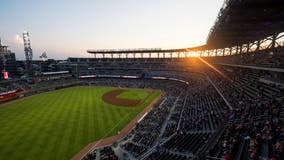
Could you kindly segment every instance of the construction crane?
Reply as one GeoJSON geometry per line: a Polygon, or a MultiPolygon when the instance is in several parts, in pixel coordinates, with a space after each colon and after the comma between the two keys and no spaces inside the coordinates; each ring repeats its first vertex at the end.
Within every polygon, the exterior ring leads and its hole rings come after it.
{"type": "Polygon", "coordinates": [[[31,66],[31,62],[33,57],[33,54],[30,41],[29,33],[25,31],[23,34],[24,49],[25,53],[26,61],[26,70],[29,70],[31,66]]]}

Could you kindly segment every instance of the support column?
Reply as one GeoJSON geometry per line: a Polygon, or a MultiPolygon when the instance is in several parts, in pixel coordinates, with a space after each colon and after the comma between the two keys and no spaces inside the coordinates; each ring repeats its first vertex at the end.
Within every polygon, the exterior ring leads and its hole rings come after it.
{"type": "Polygon", "coordinates": [[[222,52],[223,57],[225,54],[225,49],[226,51],[225,47],[222,52]]]}
{"type": "Polygon", "coordinates": [[[277,35],[273,35],[272,39],[271,48],[275,48],[276,41],[277,35]]]}
{"type": "Polygon", "coordinates": [[[249,53],[250,47],[249,42],[247,45],[247,49],[246,53],[249,53]]]}
{"type": "Polygon", "coordinates": [[[260,40],[257,41],[257,46],[256,51],[259,51],[260,47],[260,40]]]}
{"type": "Polygon", "coordinates": [[[243,53],[242,52],[242,46],[241,44],[239,54],[243,53]]]}
{"type": "Polygon", "coordinates": [[[236,49],[236,54],[238,54],[239,46],[237,44],[236,49]]]}

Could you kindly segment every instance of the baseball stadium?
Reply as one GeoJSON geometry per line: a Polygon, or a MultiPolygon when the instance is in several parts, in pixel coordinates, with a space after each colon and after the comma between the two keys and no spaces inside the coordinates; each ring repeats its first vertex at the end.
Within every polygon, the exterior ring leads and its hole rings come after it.
{"type": "Polygon", "coordinates": [[[284,154],[284,0],[225,0],[212,27],[208,29],[208,35],[205,44],[193,47],[168,49],[156,48],[116,49],[97,49],[87,48],[84,53],[90,57],[69,57],[64,60],[48,59],[46,52],[41,55],[42,60],[34,60],[29,32],[24,32],[22,37],[25,55],[25,60],[18,60],[13,52],[0,42],[0,68],[3,73],[0,82],[0,160],[141,160],[284,160],[284,154]]]}

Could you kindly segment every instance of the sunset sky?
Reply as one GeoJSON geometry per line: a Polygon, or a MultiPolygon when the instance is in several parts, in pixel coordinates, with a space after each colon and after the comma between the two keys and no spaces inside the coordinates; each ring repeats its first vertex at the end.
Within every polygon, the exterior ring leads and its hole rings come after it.
{"type": "Polygon", "coordinates": [[[46,51],[48,58],[59,59],[65,59],[68,57],[91,57],[86,52],[87,49],[114,49],[137,48],[177,48],[190,47],[205,44],[209,30],[212,26],[223,3],[223,0],[6,0],[1,1],[0,10],[1,11],[0,18],[0,36],[2,40],[2,44],[8,45],[16,54],[17,59],[24,59],[24,53],[22,35],[23,31],[29,31],[31,38],[31,43],[34,54],[34,59],[38,59],[41,54],[46,51]]]}

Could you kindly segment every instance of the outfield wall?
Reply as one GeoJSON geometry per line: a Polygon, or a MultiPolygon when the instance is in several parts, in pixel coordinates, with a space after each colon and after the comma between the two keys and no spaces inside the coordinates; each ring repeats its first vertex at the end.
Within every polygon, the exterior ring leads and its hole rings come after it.
{"type": "Polygon", "coordinates": [[[140,79],[144,78],[144,79],[161,80],[167,80],[179,82],[183,83],[187,85],[189,85],[189,82],[188,82],[184,80],[171,77],[149,76],[141,77],[137,76],[133,76],[129,75],[129,76],[111,75],[85,75],[87,76],[82,76],[78,77],[81,79],[96,78],[115,78],[132,79],[140,79]]]}
{"type": "Polygon", "coordinates": [[[16,98],[17,97],[17,93],[20,91],[17,90],[14,90],[6,92],[0,94],[0,102],[2,102],[6,101],[10,99],[16,98]]]}

